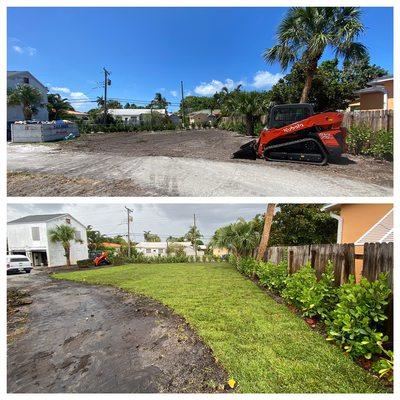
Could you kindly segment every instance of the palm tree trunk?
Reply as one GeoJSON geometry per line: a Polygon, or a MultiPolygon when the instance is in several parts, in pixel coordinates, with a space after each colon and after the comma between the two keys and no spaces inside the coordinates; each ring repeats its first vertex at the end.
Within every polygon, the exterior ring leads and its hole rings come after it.
{"type": "Polygon", "coordinates": [[[68,247],[66,247],[64,248],[65,252],[67,267],[70,267],[71,266],[70,257],[70,248],[68,247]]]}
{"type": "Polygon", "coordinates": [[[317,68],[318,64],[318,60],[319,58],[312,60],[306,69],[306,78],[301,97],[299,103],[305,103],[307,102],[309,93],[311,89],[313,79],[315,75],[317,68]]]}

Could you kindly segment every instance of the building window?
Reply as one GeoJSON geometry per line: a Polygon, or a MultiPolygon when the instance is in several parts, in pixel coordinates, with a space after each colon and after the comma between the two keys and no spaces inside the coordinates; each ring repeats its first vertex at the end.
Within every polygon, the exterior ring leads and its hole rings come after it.
{"type": "Polygon", "coordinates": [[[32,236],[32,240],[35,241],[40,241],[40,232],[39,227],[32,227],[31,230],[32,236]]]}
{"type": "Polygon", "coordinates": [[[71,224],[71,222],[70,218],[66,218],[66,222],[67,224],[71,224]]]}
{"type": "Polygon", "coordinates": [[[25,84],[29,84],[29,77],[24,77],[23,80],[24,85],[25,84]]]}
{"type": "Polygon", "coordinates": [[[80,231],[76,231],[75,234],[75,239],[79,241],[82,240],[81,232],[80,231]]]}
{"type": "Polygon", "coordinates": [[[146,253],[151,253],[151,249],[146,249],[146,253]]]}

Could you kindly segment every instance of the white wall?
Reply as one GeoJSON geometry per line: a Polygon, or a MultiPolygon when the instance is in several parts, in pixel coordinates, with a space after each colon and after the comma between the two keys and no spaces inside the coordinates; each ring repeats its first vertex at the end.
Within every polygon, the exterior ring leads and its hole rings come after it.
{"type": "Polygon", "coordinates": [[[9,248],[10,251],[15,250],[47,250],[47,238],[46,223],[35,223],[37,224],[28,223],[26,224],[13,224],[7,225],[7,236],[9,248]],[[39,227],[40,237],[40,241],[33,240],[32,235],[32,227],[39,227]]]}
{"type": "MultiPolygon", "coordinates": [[[[81,238],[84,243],[71,242],[71,250],[70,254],[71,260],[71,264],[76,264],[77,260],[86,259],[88,258],[88,248],[86,228],[81,224],[72,218],[70,218],[70,226],[76,228],[76,230],[81,232],[81,238]]],[[[60,266],[66,264],[66,259],[64,253],[64,249],[60,243],[53,243],[48,239],[48,246],[49,250],[48,255],[49,266],[60,266]]],[[[67,224],[65,219],[70,217],[63,217],[47,222],[47,231],[56,228],[57,225],[62,225],[67,224]]]]}
{"type": "MultiPolygon", "coordinates": [[[[29,78],[29,85],[30,85],[40,90],[42,94],[42,101],[43,107],[39,107],[38,113],[33,116],[34,119],[39,120],[46,121],[49,119],[46,104],[48,103],[47,98],[47,89],[45,88],[34,79],[32,77],[30,74],[21,74],[17,75],[14,75],[10,77],[7,77],[7,89],[13,89],[19,84],[23,84],[23,78],[25,77],[29,78]]],[[[11,107],[7,106],[7,121],[13,121],[24,120],[22,106],[13,106],[11,107]]]]}

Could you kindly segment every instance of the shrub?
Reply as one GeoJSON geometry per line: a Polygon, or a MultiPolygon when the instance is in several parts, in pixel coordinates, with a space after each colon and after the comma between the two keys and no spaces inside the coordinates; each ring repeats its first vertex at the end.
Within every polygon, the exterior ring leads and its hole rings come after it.
{"type": "Polygon", "coordinates": [[[81,260],[78,260],[77,262],[77,266],[81,268],[86,268],[94,265],[92,259],[85,259],[81,260]]]}
{"type": "Polygon", "coordinates": [[[369,155],[378,159],[393,160],[393,130],[381,130],[374,132],[371,127],[365,124],[358,124],[352,126],[348,131],[348,135],[346,139],[349,152],[356,155],[369,155]]]}
{"type": "Polygon", "coordinates": [[[393,351],[389,350],[385,350],[382,346],[382,352],[385,354],[387,358],[381,358],[373,364],[372,368],[374,372],[378,373],[380,378],[384,377],[390,381],[393,381],[394,361],[394,356],[393,351]]]}
{"type": "Polygon", "coordinates": [[[276,265],[276,264],[269,262],[261,262],[256,266],[256,270],[255,272],[261,284],[274,292],[281,293],[286,286],[285,282],[288,275],[287,270],[288,268],[287,261],[283,261],[276,265]]]}
{"type": "Polygon", "coordinates": [[[238,270],[243,274],[247,276],[253,276],[256,270],[257,263],[255,259],[250,257],[245,257],[238,259],[238,260],[236,265],[238,270]]]}
{"type": "Polygon", "coordinates": [[[283,291],[282,296],[295,306],[302,312],[302,316],[311,318],[316,317],[322,320],[326,320],[330,315],[334,308],[337,302],[337,289],[334,285],[334,268],[332,263],[328,262],[326,269],[318,282],[315,271],[310,264],[303,267],[296,273],[290,276],[286,280],[286,287],[283,291]]]}
{"type": "Polygon", "coordinates": [[[393,130],[381,130],[373,134],[373,138],[368,154],[378,159],[393,160],[393,130]]]}
{"type": "Polygon", "coordinates": [[[331,320],[327,320],[328,332],[328,340],[334,341],[339,345],[352,357],[364,357],[369,360],[373,354],[382,354],[382,343],[389,338],[379,331],[383,322],[387,319],[385,312],[388,302],[388,298],[391,292],[387,283],[387,278],[385,274],[381,274],[377,280],[373,282],[369,282],[366,278],[362,278],[360,283],[356,285],[354,276],[350,277],[348,283],[344,284],[338,288],[338,303],[331,316],[331,320]]]}

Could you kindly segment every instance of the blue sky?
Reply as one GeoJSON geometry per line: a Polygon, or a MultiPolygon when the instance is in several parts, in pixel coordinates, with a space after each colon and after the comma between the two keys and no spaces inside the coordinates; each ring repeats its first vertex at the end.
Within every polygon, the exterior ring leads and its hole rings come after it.
{"type": "MultiPolygon", "coordinates": [[[[109,97],[119,99],[123,103],[136,100],[147,101],[152,99],[155,92],[160,92],[171,102],[177,104],[180,98],[180,80],[184,81],[186,94],[209,95],[224,86],[233,87],[240,83],[248,90],[266,90],[283,74],[278,64],[268,65],[262,60],[262,51],[273,45],[276,29],[287,8],[268,8],[8,8],[8,70],[29,70],[43,83],[65,97],[80,102],[74,104],[77,109],[84,110],[92,108],[94,104],[82,101],[94,99],[103,93],[98,84],[103,79],[102,70],[103,65],[112,72],[109,97]]],[[[362,19],[367,30],[360,40],[369,48],[372,62],[393,72],[393,12],[391,8],[367,8],[363,9],[362,19]]],[[[323,58],[328,58],[332,55],[327,51],[323,58]]]]}

